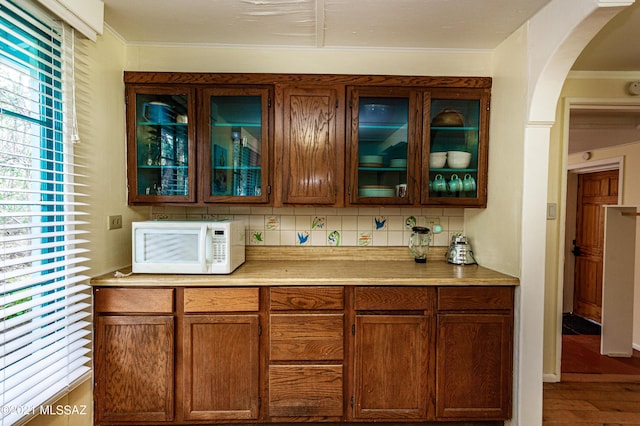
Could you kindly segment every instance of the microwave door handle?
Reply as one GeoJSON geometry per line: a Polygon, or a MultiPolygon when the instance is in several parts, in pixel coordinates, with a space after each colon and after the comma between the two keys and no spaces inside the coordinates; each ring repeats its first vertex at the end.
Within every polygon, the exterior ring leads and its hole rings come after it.
{"type": "Polygon", "coordinates": [[[207,273],[208,266],[207,259],[207,240],[212,229],[205,225],[201,228],[199,245],[200,244],[199,256],[199,260],[202,272],[203,273],[207,273]]]}

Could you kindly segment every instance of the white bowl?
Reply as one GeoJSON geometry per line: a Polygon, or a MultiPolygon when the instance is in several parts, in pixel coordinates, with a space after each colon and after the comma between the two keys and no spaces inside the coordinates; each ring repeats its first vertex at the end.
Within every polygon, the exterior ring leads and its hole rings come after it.
{"type": "Polygon", "coordinates": [[[467,168],[471,161],[471,153],[463,151],[448,151],[447,155],[447,159],[448,167],[454,169],[460,169],[467,168]]]}
{"type": "Polygon", "coordinates": [[[445,152],[432,152],[434,153],[430,153],[430,167],[433,168],[440,168],[444,167],[445,164],[447,159],[447,153],[445,152]]]}

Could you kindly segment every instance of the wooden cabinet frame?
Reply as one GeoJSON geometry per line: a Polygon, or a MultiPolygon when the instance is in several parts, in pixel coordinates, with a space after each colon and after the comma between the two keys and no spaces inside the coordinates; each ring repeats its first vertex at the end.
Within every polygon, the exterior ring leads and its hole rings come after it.
{"type": "Polygon", "coordinates": [[[212,203],[282,206],[298,205],[342,207],[346,205],[384,206],[389,205],[460,207],[485,207],[487,199],[488,136],[490,96],[492,81],[491,77],[450,77],[308,74],[194,73],[162,72],[124,72],[124,81],[129,99],[138,89],[166,90],[175,87],[184,87],[197,92],[207,87],[233,91],[237,88],[269,88],[273,90],[274,107],[270,108],[268,121],[264,123],[269,140],[263,152],[268,166],[263,172],[263,186],[267,189],[258,197],[206,197],[207,184],[202,180],[211,173],[204,161],[203,146],[207,146],[206,118],[203,112],[194,111],[188,118],[199,121],[198,127],[190,126],[190,142],[199,146],[198,171],[200,179],[189,182],[195,190],[189,199],[178,199],[165,196],[135,196],[135,156],[131,155],[135,137],[135,109],[128,108],[127,114],[129,196],[129,204],[165,204],[206,205],[212,203]],[[353,133],[353,123],[346,99],[349,86],[365,93],[401,93],[412,92],[410,139],[408,195],[407,199],[392,197],[357,197],[354,172],[358,161],[353,145],[347,144],[353,133]],[[476,198],[428,197],[428,165],[429,153],[428,140],[429,118],[427,100],[430,96],[481,99],[480,147],[476,198]]]}

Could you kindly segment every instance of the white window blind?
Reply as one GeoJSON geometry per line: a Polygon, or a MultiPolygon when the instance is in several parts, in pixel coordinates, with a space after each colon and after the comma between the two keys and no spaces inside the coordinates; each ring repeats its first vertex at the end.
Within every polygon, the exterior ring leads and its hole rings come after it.
{"type": "Polygon", "coordinates": [[[32,0],[0,0],[0,298],[0,425],[11,425],[22,422],[28,417],[42,413],[43,405],[51,403],[90,373],[90,293],[83,263],[87,261],[81,208],[83,204],[80,184],[74,182],[79,168],[75,160],[71,135],[72,124],[73,63],[72,34],[32,4],[32,0]]]}

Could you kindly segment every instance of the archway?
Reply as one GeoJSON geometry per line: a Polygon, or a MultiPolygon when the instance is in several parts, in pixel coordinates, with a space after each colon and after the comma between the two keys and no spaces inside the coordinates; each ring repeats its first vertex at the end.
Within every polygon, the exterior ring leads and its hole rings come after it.
{"type": "Polygon", "coordinates": [[[515,400],[516,423],[523,425],[540,425],[542,421],[542,357],[545,293],[545,272],[547,179],[540,176],[548,176],[550,129],[554,122],[556,107],[563,83],[574,61],[587,44],[608,21],[625,7],[634,2],[608,1],[553,0],[529,22],[527,60],[530,72],[528,79],[528,112],[524,132],[521,240],[520,308],[518,324],[515,379],[519,397],[515,400]]]}

